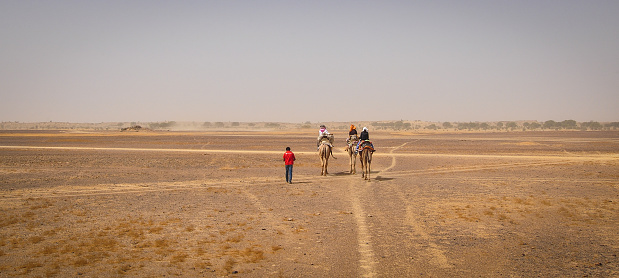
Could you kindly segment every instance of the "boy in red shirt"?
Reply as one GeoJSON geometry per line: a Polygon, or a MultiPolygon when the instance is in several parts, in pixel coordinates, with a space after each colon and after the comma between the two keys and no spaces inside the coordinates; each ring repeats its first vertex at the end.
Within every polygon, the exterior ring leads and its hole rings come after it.
{"type": "Polygon", "coordinates": [[[286,147],[286,151],[283,156],[283,159],[285,163],[286,175],[286,182],[290,184],[292,184],[292,171],[294,162],[296,159],[294,153],[291,152],[290,147],[286,147]]]}

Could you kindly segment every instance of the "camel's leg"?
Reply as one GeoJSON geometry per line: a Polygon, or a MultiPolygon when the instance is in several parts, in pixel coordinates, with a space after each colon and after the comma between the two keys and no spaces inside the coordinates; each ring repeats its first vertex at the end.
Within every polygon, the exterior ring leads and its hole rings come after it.
{"type": "Polygon", "coordinates": [[[367,163],[366,161],[367,167],[367,174],[366,176],[368,181],[370,181],[371,165],[371,154],[368,154],[367,163]]]}
{"type": "Polygon", "coordinates": [[[360,162],[361,160],[363,174],[362,176],[365,180],[369,180],[371,178],[369,177],[370,171],[370,165],[369,167],[370,162],[370,158],[368,155],[368,151],[365,150],[361,152],[361,156],[360,162]]]}
{"type": "Polygon", "coordinates": [[[325,160],[324,169],[324,175],[326,176],[328,173],[328,155],[329,155],[327,152],[327,156],[325,160]]]}
{"type": "Polygon", "coordinates": [[[353,172],[353,158],[352,153],[348,151],[349,157],[349,163],[350,167],[349,172],[351,175],[353,172]]]}
{"type": "Polygon", "coordinates": [[[363,170],[363,166],[364,168],[363,164],[362,155],[361,153],[359,157],[360,158],[360,162],[362,177],[363,178],[365,174],[363,170]]]}
{"type": "Polygon", "coordinates": [[[371,155],[370,158],[368,162],[368,180],[370,180],[370,176],[369,178],[371,171],[371,155]]]}
{"type": "Polygon", "coordinates": [[[368,172],[368,176],[367,174],[368,181],[370,180],[371,166],[372,156],[372,152],[370,151],[368,151],[367,166],[368,172]]]}
{"type": "Polygon", "coordinates": [[[366,179],[365,178],[366,173],[365,170],[365,164],[363,159],[364,159],[363,155],[361,155],[360,158],[361,167],[362,169],[361,168],[362,172],[362,178],[366,179]]]}

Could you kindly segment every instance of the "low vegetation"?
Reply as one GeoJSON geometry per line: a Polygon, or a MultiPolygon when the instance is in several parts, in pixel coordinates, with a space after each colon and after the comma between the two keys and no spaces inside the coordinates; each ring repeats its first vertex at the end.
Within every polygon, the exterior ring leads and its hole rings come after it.
{"type": "MultiPolygon", "coordinates": [[[[519,131],[568,130],[619,130],[619,122],[598,122],[594,121],[584,122],[578,122],[574,120],[566,120],[560,121],[548,120],[543,122],[535,121],[508,121],[486,122],[435,122],[398,120],[400,121],[381,121],[357,123],[353,122],[334,122],[328,123],[331,130],[347,130],[350,123],[360,126],[367,126],[375,130],[392,130],[396,131],[419,130],[434,130],[455,131],[459,130],[472,131],[519,131]]],[[[0,122],[0,130],[108,130],[112,131],[171,130],[244,130],[267,129],[271,130],[290,129],[318,129],[319,123],[306,122],[302,123],[254,122],[186,122],[166,121],[164,122],[135,122],[83,123],[51,122],[28,123],[14,122],[0,122]]]]}

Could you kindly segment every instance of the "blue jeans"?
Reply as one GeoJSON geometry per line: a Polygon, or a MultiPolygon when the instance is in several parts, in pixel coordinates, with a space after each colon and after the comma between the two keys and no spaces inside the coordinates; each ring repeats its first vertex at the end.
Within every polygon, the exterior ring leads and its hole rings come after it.
{"type": "Polygon", "coordinates": [[[286,173],[286,182],[289,182],[289,184],[292,180],[292,175],[293,165],[285,165],[286,173]]]}

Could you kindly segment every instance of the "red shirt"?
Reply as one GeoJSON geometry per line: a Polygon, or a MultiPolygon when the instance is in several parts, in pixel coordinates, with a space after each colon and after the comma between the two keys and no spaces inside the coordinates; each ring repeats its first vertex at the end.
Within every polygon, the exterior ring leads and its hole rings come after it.
{"type": "Polygon", "coordinates": [[[285,165],[293,165],[295,158],[296,160],[294,153],[293,153],[290,151],[286,151],[283,156],[284,162],[285,160],[285,165]]]}

